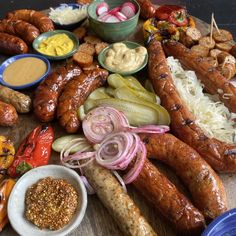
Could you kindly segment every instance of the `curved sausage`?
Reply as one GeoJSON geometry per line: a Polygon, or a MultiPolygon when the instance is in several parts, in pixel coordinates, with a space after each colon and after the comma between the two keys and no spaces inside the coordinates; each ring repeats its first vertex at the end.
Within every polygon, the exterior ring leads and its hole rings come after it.
{"type": "Polygon", "coordinates": [[[140,134],[141,138],[144,143],[147,149],[147,157],[157,159],[163,162],[172,168],[181,179],[188,188],[191,194],[194,201],[195,206],[201,211],[207,220],[212,220],[226,211],[227,211],[227,200],[225,190],[222,182],[219,177],[214,171],[201,157],[196,151],[186,144],[178,139],[174,136],[170,134],[140,134]]]}
{"type": "Polygon", "coordinates": [[[0,102],[0,126],[12,126],[16,124],[18,117],[17,113],[15,109],[12,105],[5,103],[1,101],[0,102]]]}
{"type": "Polygon", "coordinates": [[[55,116],[58,103],[59,96],[60,96],[67,82],[76,76],[79,76],[82,71],[81,70],[78,66],[71,63],[72,64],[67,64],[64,66],[59,67],[53,72],[49,74],[45,80],[40,83],[35,92],[35,96],[33,101],[34,113],[38,119],[42,122],[49,122],[53,120],[55,116]]]}
{"type": "Polygon", "coordinates": [[[40,33],[38,29],[36,27],[29,23],[21,20],[14,20],[4,19],[0,21],[0,32],[11,34],[19,37],[25,41],[28,45],[31,45],[34,40],[34,39],[38,37],[40,33]]]}
{"type": "Polygon", "coordinates": [[[28,52],[28,47],[25,42],[21,39],[15,36],[4,33],[0,33],[0,53],[10,55],[23,54],[28,52]]]}
{"type": "Polygon", "coordinates": [[[133,236],[155,236],[157,235],[152,228],[141,214],[140,211],[133,201],[124,190],[116,179],[109,170],[99,165],[94,162],[89,163],[91,164],[85,166],[83,169],[84,174],[95,191],[97,195],[101,201],[118,224],[124,235],[133,236]]]}
{"type": "Polygon", "coordinates": [[[182,101],[174,85],[169,68],[168,67],[164,53],[160,42],[153,40],[150,44],[148,49],[149,53],[149,62],[148,66],[149,72],[149,77],[151,80],[155,91],[160,98],[161,98],[162,104],[167,110],[169,112],[171,119],[171,129],[174,134],[180,139],[192,147],[210,164],[212,168],[220,172],[228,173],[232,173],[236,172],[236,145],[232,145],[224,143],[214,138],[208,138],[200,128],[196,125],[194,116],[188,109],[186,105],[182,101]]]}
{"type": "Polygon", "coordinates": [[[155,7],[151,2],[150,0],[137,0],[138,4],[139,2],[140,8],[140,14],[143,19],[148,19],[154,17],[155,17],[156,8],[155,7]]]}
{"type": "Polygon", "coordinates": [[[92,91],[101,86],[105,83],[106,79],[108,76],[108,71],[98,68],[91,71],[90,70],[88,74],[82,73],[79,76],[72,79],[66,84],[65,88],[60,97],[59,100],[57,112],[57,116],[59,120],[60,125],[65,128],[68,133],[73,133],[77,132],[80,126],[80,122],[77,115],[77,109],[81,106],[92,91]]]}
{"type": "Polygon", "coordinates": [[[8,13],[7,16],[8,19],[21,20],[25,21],[33,25],[38,28],[41,33],[54,30],[54,26],[53,23],[49,17],[48,17],[44,14],[38,11],[25,9],[22,9],[18,10],[8,13]]]}
{"type": "Polygon", "coordinates": [[[205,227],[205,222],[204,217],[192,204],[183,194],[179,192],[175,185],[170,182],[149,160],[146,160],[140,174],[137,178],[132,184],[142,193],[147,200],[151,202],[154,206],[171,224],[176,230],[182,234],[195,234],[199,235],[205,227]]]}
{"type": "Polygon", "coordinates": [[[7,87],[0,85],[0,100],[14,106],[17,112],[22,113],[27,113],[30,111],[31,107],[31,98],[28,96],[24,94],[17,91],[11,89],[7,87]]]}
{"type": "Polygon", "coordinates": [[[231,84],[228,79],[223,76],[218,70],[209,63],[207,59],[197,56],[194,52],[187,48],[182,44],[178,42],[174,41],[169,41],[164,43],[163,47],[166,54],[172,56],[177,59],[179,59],[182,65],[191,70],[195,71],[198,77],[204,85],[204,89],[209,93],[215,95],[219,95],[219,99],[228,107],[230,111],[236,113],[236,87],[231,84]]]}

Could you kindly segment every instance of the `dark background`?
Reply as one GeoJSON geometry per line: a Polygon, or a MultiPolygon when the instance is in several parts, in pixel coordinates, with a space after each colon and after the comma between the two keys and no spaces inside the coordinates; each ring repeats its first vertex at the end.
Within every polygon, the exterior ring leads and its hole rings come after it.
{"type": "MultiPolygon", "coordinates": [[[[222,28],[229,29],[233,34],[236,39],[236,1],[234,0],[174,0],[153,0],[154,3],[161,4],[175,4],[184,5],[188,8],[189,13],[209,23],[210,21],[211,13],[214,12],[217,23],[221,29],[222,28]]],[[[65,3],[74,2],[73,0],[0,0],[0,18],[3,18],[5,14],[9,11],[16,9],[25,8],[29,8],[38,10],[42,10],[51,7],[56,6],[57,4],[65,2],[65,3]]]]}

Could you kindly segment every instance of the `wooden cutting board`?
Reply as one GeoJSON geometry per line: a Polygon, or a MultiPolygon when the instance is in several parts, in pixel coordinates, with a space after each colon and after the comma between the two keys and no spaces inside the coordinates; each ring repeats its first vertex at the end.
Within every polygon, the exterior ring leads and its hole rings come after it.
{"type": "MultiPolygon", "coordinates": [[[[84,218],[81,224],[70,236],[122,236],[123,234],[119,229],[117,224],[109,214],[108,212],[95,195],[88,197],[88,207],[84,218]]],[[[150,205],[146,201],[132,186],[128,186],[128,192],[146,218],[150,223],[159,236],[174,236],[175,234],[171,228],[169,223],[165,221],[161,215],[150,205]]],[[[10,128],[0,127],[0,135],[8,136],[14,143],[16,148],[23,139],[31,130],[40,123],[34,118],[33,113],[19,116],[18,123],[13,127],[10,128]]],[[[236,174],[234,175],[220,175],[226,189],[230,209],[236,207],[236,174]]],[[[186,191],[181,184],[175,175],[163,165],[155,161],[154,163],[163,170],[173,182],[177,184],[182,191],[186,191]]],[[[128,39],[131,41],[135,41],[143,44],[142,29],[142,21],[140,21],[135,33],[128,39]]],[[[198,19],[196,19],[198,30],[199,28],[204,35],[209,32],[209,25],[198,19]]],[[[8,223],[8,225],[1,234],[3,236],[15,236],[17,235],[8,223]]],[[[57,137],[65,135],[64,131],[58,126],[57,122],[53,122],[53,126],[57,137]]],[[[53,152],[50,163],[53,164],[59,164],[59,156],[57,153],[53,152]]],[[[0,56],[0,62],[4,61],[7,57],[0,56]]],[[[142,80],[146,76],[147,78],[147,73],[142,73],[142,80]]],[[[33,91],[26,91],[29,95],[33,95],[33,91]]],[[[59,64],[53,63],[53,68],[59,64]]]]}

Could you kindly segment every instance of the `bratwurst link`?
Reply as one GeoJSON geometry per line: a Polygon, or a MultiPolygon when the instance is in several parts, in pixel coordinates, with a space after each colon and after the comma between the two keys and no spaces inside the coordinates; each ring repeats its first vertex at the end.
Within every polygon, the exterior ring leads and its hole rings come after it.
{"type": "Polygon", "coordinates": [[[225,190],[222,182],[218,176],[214,171],[201,157],[196,151],[186,144],[178,139],[174,136],[170,134],[141,134],[140,136],[145,145],[147,149],[147,157],[156,159],[161,161],[170,166],[181,179],[186,186],[189,190],[192,196],[195,205],[203,214],[206,220],[212,220],[226,211],[227,211],[227,200],[225,190]]]}
{"type": "Polygon", "coordinates": [[[16,20],[22,20],[27,22],[33,25],[38,28],[41,33],[54,30],[54,27],[53,23],[50,18],[41,12],[33,10],[25,9],[19,9],[21,10],[16,10],[7,14],[7,18],[9,19],[16,20]]]}
{"type": "Polygon", "coordinates": [[[1,101],[0,102],[0,126],[12,126],[16,124],[18,117],[17,113],[15,109],[12,105],[5,103],[1,101]]]}
{"type": "Polygon", "coordinates": [[[72,63],[62,66],[58,67],[55,71],[48,75],[46,79],[40,83],[40,84],[37,88],[35,93],[35,97],[33,103],[34,109],[34,113],[38,119],[42,122],[49,122],[53,120],[56,114],[56,110],[58,103],[59,96],[60,96],[67,82],[73,78],[73,77],[78,76],[80,75],[82,71],[78,65],[75,65],[72,63]]]}
{"type": "Polygon", "coordinates": [[[148,65],[149,75],[155,91],[161,99],[163,105],[169,113],[171,118],[171,131],[180,139],[192,147],[210,164],[212,168],[220,172],[227,173],[236,173],[236,145],[231,145],[220,141],[214,138],[207,137],[201,129],[196,125],[194,116],[188,109],[185,103],[181,99],[179,94],[173,82],[169,68],[160,42],[153,40],[150,44],[148,49],[149,53],[149,61],[148,65]]]}
{"type": "Polygon", "coordinates": [[[1,33],[0,31],[0,52],[1,54],[12,55],[28,53],[28,47],[26,43],[20,38],[6,33],[1,33]]]}
{"type": "Polygon", "coordinates": [[[136,189],[140,191],[143,195],[171,224],[180,235],[199,235],[203,231],[205,224],[204,216],[202,214],[197,208],[193,206],[191,202],[177,189],[173,183],[169,181],[165,175],[163,174],[147,159],[139,175],[136,180],[132,183],[136,189]]]}
{"type": "Polygon", "coordinates": [[[72,79],[66,84],[65,88],[60,97],[57,110],[57,117],[61,126],[65,128],[68,133],[73,133],[77,132],[80,126],[80,122],[77,113],[77,109],[81,106],[92,91],[101,86],[105,83],[109,73],[105,70],[100,68],[89,71],[88,70],[88,74],[82,73],[78,76],[77,76],[72,79]]]}
{"type": "Polygon", "coordinates": [[[22,39],[29,45],[30,45],[33,43],[34,39],[38,37],[40,33],[40,31],[33,25],[27,22],[20,20],[14,20],[4,19],[0,21],[0,32],[6,33],[17,36],[22,39]]]}
{"type": "Polygon", "coordinates": [[[129,196],[124,190],[111,171],[99,165],[94,161],[82,168],[84,173],[84,174],[95,191],[97,195],[101,201],[118,224],[124,235],[131,236],[158,236],[142,215],[140,211],[133,201],[129,196]]]}
{"type": "Polygon", "coordinates": [[[207,59],[208,58],[203,58],[198,56],[191,50],[187,48],[182,44],[178,42],[174,41],[166,41],[163,46],[165,52],[168,56],[172,56],[180,61],[182,65],[191,70],[195,71],[198,77],[204,85],[204,89],[209,93],[213,95],[218,94],[221,101],[228,107],[230,111],[236,113],[236,87],[230,83],[228,79],[223,76],[207,59]]]}

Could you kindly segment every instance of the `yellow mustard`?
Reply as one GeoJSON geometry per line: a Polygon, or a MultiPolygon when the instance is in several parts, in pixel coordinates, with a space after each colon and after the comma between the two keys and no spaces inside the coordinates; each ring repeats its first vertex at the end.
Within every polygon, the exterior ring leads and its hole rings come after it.
{"type": "Polygon", "coordinates": [[[44,40],[39,44],[38,51],[44,54],[52,56],[62,56],[72,51],[74,44],[73,42],[66,34],[62,33],[63,34],[58,34],[51,36],[44,40]]]}

